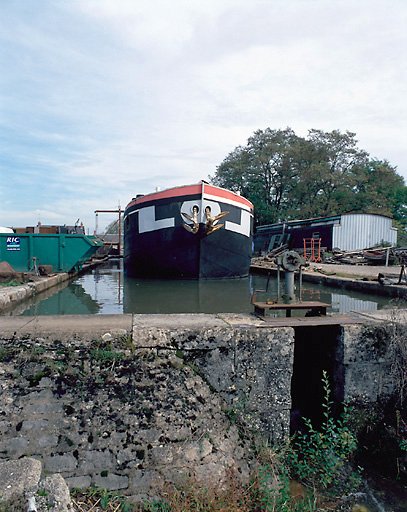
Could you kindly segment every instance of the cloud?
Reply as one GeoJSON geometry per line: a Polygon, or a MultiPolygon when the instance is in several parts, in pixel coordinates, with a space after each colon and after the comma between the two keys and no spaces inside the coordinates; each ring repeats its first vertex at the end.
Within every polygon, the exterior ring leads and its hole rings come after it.
{"type": "Polygon", "coordinates": [[[406,131],[406,40],[405,27],[407,6],[403,0],[331,0],[173,0],[134,1],[130,0],[72,0],[57,3],[47,0],[37,3],[24,0],[2,4],[0,24],[0,64],[5,71],[0,81],[0,127],[2,143],[0,195],[1,205],[0,224],[33,224],[40,209],[43,223],[51,223],[53,216],[82,218],[88,226],[94,223],[93,209],[115,208],[119,199],[123,205],[137,194],[205,179],[237,145],[243,145],[256,129],[292,127],[300,136],[312,128],[356,132],[360,147],[398,167],[400,173],[407,177],[406,131]]]}
{"type": "Polygon", "coordinates": [[[138,52],[145,52],[152,55],[162,61],[170,56],[174,57],[184,50],[185,46],[193,39],[195,31],[199,26],[213,23],[219,13],[228,6],[238,7],[245,3],[240,0],[228,1],[178,0],[172,3],[165,0],[152,0],[148,2],[135,2],[131,0],[123,0],[116,2],[109,0],[93,0],[85,2],[77,1],[75,6],[82,11],[87,17],[97,20],[104,27],[121,40],[125,47],[134,49],[138,52]]]}

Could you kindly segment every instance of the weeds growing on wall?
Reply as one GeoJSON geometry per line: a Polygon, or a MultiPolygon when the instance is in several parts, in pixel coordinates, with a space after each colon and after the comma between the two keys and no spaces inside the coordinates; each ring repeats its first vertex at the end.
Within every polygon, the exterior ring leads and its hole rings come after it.
{"type": "Polygon", "coordinates": [[[14,279],[10,279],[5,281],[4,281],[0,283],[0,287],[12,287],[21,286],[21,283],[18,281],[14,279]]]}
{"type": "Polygon", "coordinates": [[[275,475],[269,472],[269,468],[263,466],[262,469],[254,472],[249,483],[243,485],[236,470],[228,469],[226,480],[217,487],[207,487],[191,476],[176,485],[167,483],[162,489],[160,499],[147,503],[137,505],[117,493],[101,489],[90,489],[83,491],[77,490],[72,493],[74,512],[99,512],[103,510],[118,512],[187,512],[191,511],[212,512],[311,512],[322,509],[317,508],[317,499],[311,492],[299,497],[291,496],[288,481],[276,481],[281,483],[276,487],[275,475]]]}
{"type": "Polygon", "coordinates": [[[391,359],[392,368],[391,369],[395,382],[399,398],[399,402],[402,406],[406,398],[407,392],[407,338],[406,315],[405,310],[392,309],[390,321],[388,325],[388,329],[390,334],[389,339],[389,351],[391,359]]]}
{"type": "Polygon", "coordinates": [[[187,479],[182,487],[168,486],[163,495],[164,500],[161,504],[162,508],[144,510],[172,511],[177,512],[195,510],[214,512],[254,511],[277,512],[310,512],[326,509],[322,507],[328,504],[328,509],[332,506],[337,497],[354,491],[361,482],[360,469],[353,470],[350,462],[357,445],[356,439],[347,426],[349,412],[346,405],[339,419],[333,418],[332,409],[331,391],[327,374],[324,371],[322,380],[324,391],[324,400],[322,404],[324,422],[319,430],[314,429],[310,420],[304,420],[306,428],[303,432],[298,433],[295,438],[278,447],[274,447],[261,444],[258,448],[258,466],[252,473],[250,482],[246,485],[241,484],[235,473],[230,470],[226,483],[218,489],[205,488],[192,479],[187,479]],[[304,485],[299,496],[293,493],[293,479],[301,481],[304,485]]]}
{"type": "MultiPolygon", "coordinates": [[[[309,420],[305,420],[306,430],[297,434],[294,439],[279,447],[273,447],[262,444],[258,449],[258,465],[253,470],[248,483],[242,483],[239,473],[232,468],[227,471],[226,479],[217,487],[206,486],[192,476],[187,477],[179,484],[168,483],[162,487],[159,500],[153,502],[136,505],[120,494],[103,489],[89,489],[82,491],[77,490],[72,493],[73,508],[74,512],[98,512],[104,510],[118,512],[187,512],[191,511],[212,512],[313,512],[319,510],[333,510],[334,501],[326,501],[326,496],[331,497],[348,493],[356,488],[360,480],[360,474],[349,469],[349,461],[356,447],[356,439],[346,426],[348,412],[346,408],[338,420],[333,417],[331,395],[327,374],[323,373],[323,383],[325,394],[323,409],[324,421],[320,430],[315,430],[309,420]],[[292,478],[298,479],[305,484],[300,495],[295,495],[292,491],[292,478]]],[[[0,506],[0,512],[13,512],[19,509],[0,506]]]]}
{"type": "MultiPolygon", "coordinates": [[[[295,438],[278,448],[263,445],[258,448],[258,465],[253,470],[248,483],[242,483],[240,476],[233,468],[229,469],[226,480],[217,487],[207,487],[192,477],[185,478],[182,484],[175,485],[168,483],[161,490],[160,499],[152,503],[137,506],[126,498],[108,490],[94,489],[72,493],[72,497],[75,511],[86,512],[90,511],[97,512],[103,510],[119,512],[186,512],[190,511],[215,512],[244,512],[248,511],[281,512],[309,512],[321,510],[320,495],[334,496],[341,495],[352,490],[359,484],[360,474],[350,470],[349,462],[356,447],[356,439],[347,426],[348,412],[346,408],[339,419],[333,418],[331,395],[327,374],[323,373],[323,385],[325,394],[322,406],[324,420],[322,426],[319,430],[314,429],[310,421],[305,419],[306,430],[297,434],[295,438]],[[303,491],[298,497],[292,493],[292,477],[306,484],[303,491]]],[[[110,368],[116,360],[115,354],[107,347],[97,347],[93,355],[100,365],[105,365],[110,368]]],[[[15,508],[5,508],[0,504],[0,512],[7,512],[23,509],[15,508]]],[[[237,406],[232,415],[244,414],[244,403],[241,409],[237,406]]],[[[245,430],[243,435],[254,435],[251,431],[245,430]]],[[[8,354],[5,350],[0,357],[7,358],[8,354]]]]}
{"type": "Polygon", "coordinates": [[[291,449],[287,450],[286,459],[292,476],[299,479],[307,485],[327,495],[340,495],[351,492],[360,484],[361,478],[360,473],[361,469],[354,471],[349,464],[352,456],[357,446],[357,439],[347,426],[349,412],[345,404],[343,412],[337,420],[332,416],[332,409],[331,392],[327,374],[323,372],[324,401],[322,405],[323,409],[323,423],[320,430],[315,430],[309,418],[304,420],[306,430],[298,432],[291,443],[291,449]]]}

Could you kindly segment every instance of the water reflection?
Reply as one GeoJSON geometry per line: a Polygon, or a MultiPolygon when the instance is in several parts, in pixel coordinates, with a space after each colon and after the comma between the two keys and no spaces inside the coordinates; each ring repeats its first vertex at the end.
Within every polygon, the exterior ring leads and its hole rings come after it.
{"type": "MultiPolygon", "coordinates": [[[[15,315],[100,314],[143,313],[151,314],[158,313],[252,313],[251,295],[254,290],[266,289],[267,275],[254,275],[244,279],[201,281],[152,280],[131,278],[126,278],[123,273],[121,260],[116,259],[96,268],[90,273],[79,277],[72,282],[63,284],[61,288],[53,288],[21,305],[10,314],[15,315]]],[[[347,290],[328,288],[318,285],[303,283],[302,292],[302,300],[307,301],[313,300],[332,304],[328,312],[342,313],[353,310],[360,311],[381,309],[392,305],[390,298],[362,294],[347,290]]],[[[276,300],[278,294],[277,279],[271,278],[267,292],[257,291],[257,299],[263,301],[276,300]]],[[[278,316],[285,316],[284,312],[272,313],[278,316]]],[[[302,315],[305,313],[295,311],[293,315],[302,315]]],[[[298,284],[296,292],[299,297],[298,284]]]]}
{"type": "Polygon", "coordinates": [[[129,278],[124,280],[123,291],[123,313],[215,313],[228,312],[235,313],[248,312],[250,304],[250,278],[202,281],[160,281],[129,278]]]}
{"type": "Polygon", "coordinates": [[[351,311],[372,311],[378,309],[379,304],[375,302],[370,300],[362,299],[356,297],[352,297],[335,293],[331,293],[331,307],[332,311],[338,312],[351,311]]]}
{"type": "Polygon", "coordinates": [[[86,293],[83,287],[79,284],[72,283],[59,291],[51,289],[47,292],[55,291],[52,295],[45,299],[40,295],[31,300],[31,306],[22,313],[25,316],[50,315],[79,314],[99,314],[101,307],[90,295],[86,293]]]}

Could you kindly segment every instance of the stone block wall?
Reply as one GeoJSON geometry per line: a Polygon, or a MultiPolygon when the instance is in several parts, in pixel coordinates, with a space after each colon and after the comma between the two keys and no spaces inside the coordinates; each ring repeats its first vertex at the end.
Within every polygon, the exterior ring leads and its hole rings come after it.
{"type": "Polygon", "coordinates": [[[290,329],[275,330],[203,328],[168,330],[151,328],[133,333],[133,343],[127,339],[104,342],[79,340],[75,337],[70,341],[18,338],[0,340],[0,461],[28,456],[40,459],[47,473],[60,473],[71,487],[97,486],[120,491],[141,499],[155,494],[164,480],[174,480],[189,472],[207,483],[221,481],[227,468],[234,467],[244,480],[248,476],[253,457],[248,439],[241,439],[235,420],[257,423],[263,429],[276,429],[273,438],[280,439],[288,432],[290,404],[289,388],[293,338],[290,329]],[[276,374],[281,380],[274,382],[276,374]]]}
{"type": "Polygon", "coordinates": [[[355,402],[375,403],[380,399],[384,399],[394,393],[397,387],[393,370],[395,354],[393,350],[394,331],[390,324],[372,324],[368,325],[348,325],[342,327],[342,337],[344,376],[344,397],[346,401],[355,402]]]}
{"type": "MultiPolygon", "coordinates": [[[[254,429],[273,442],[280,442],[289,435],[291,400],[291,380],[293,368],[294,342],[294,329],[287,327],[255,327],[244,324],[225,326],[225,321],[206,323],[206,315],[157,315],[153,326],[149,324],[147,315],[134,315],[133,343],[159,351],[170,349],[183,357],[186,362],[194,366],[213,390],[221,396],[228,408],[229,416],[233,419],[238,416],[240,421],[251,430],[254,429]],[[194,322],[188,321],[193,317],[194,322]]],[[[227,318],[233,321],[233,314],[227,318]]]]}
{"type": "MultiPolygon", "coordinates": [[[[0,339],[0,461],[29,456],[41,459],[45,470],[50,473],[60,473],[71,487],[98,486],[123,492],[140,498],[155,495],[164,480],[174,480],[187,471],[206,483],[222,480],[228,467],[234,467],[244,480],[248,476],[254,457],[247,438],[241,436],[237,426],[261,433],[273,442],[280,442],[289,434],[295,333],[293,328],[225,324],[225,320],[208,322],[207,316],[170,315],[152,320],[148,315],[134,315],[132,336],[118,339],[93,340],[64,336],[64,342],[54,338],[14,337],[0,339]]],[[[372,403],[393,392],[391,332],[381,325],[339,325],[335,331],[336,357],[343,381],[345,399],[372,403]]]]}

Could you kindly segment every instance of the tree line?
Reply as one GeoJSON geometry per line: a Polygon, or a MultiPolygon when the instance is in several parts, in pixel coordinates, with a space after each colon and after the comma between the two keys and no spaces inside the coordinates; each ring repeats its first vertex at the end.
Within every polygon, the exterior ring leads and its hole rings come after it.
{"type": "Polygon", "coordinates": [[[307,138],[297,136],[291,128],[275,130],[268,129],[255,131],[244,146],[237,146],[216,169],[214,176],[209,177],[211,183],[240,193],[255,205],[255,225],[262,225],[292,219],[305,219],[345,213],[376,213],[393,217],[397,226],[403,228],[407,225],[407,189],[403,178],[387,160],[372,159],[367,152],[357,147],[356,134],[348,131],[342,133],[337,130],[330,132],[314,129],[309,130],[307,138]]]}

